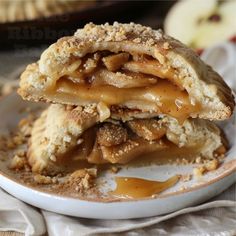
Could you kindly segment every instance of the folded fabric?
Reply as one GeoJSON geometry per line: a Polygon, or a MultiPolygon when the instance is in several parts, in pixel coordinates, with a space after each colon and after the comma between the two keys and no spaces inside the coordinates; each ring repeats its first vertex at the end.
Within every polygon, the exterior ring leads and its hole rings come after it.
{"type": "Polygon", "coordinates": [[[22,202],[19,200],[11,196],[2,190],[0,188],[0,200],[1,198],[0,205],[0,231],[15,231],[23,233],[25,233],[26,236],[31,235],[41,235],[45,233],[46,229],[43,217],[40,213],[39,210],[22,202]]]}
{"type": "Polygon", "coordinates": [[[98,234],[117,235],[114,233],[126,232],[122,235],[164,235],[182,236],[197,235],[235,235],[236,231],[235,227],[236,221],[236,183],[225,192],[208,202],[198,206],[186,208],[166,215],[140,219],[128,220],[103,220],[85,219],[66,216],[42,210],[42,215],[34,208],[12,197],[0,189],[0,197],[2,200],[0,206],[0,230],[5,231],[9,230],[24,233],[27,235],[42,235],[47,231],[50,236],[59,236],[63,235],[74,236],[96,235],[98,234]],[[46,225],[44,224],[45,219],[46,225]]]}

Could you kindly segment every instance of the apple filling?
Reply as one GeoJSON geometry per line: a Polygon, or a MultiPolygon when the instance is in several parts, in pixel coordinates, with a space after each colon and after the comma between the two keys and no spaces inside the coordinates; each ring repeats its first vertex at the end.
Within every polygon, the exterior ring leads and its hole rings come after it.
{"type": "MultiPolygon", "coordinates": [[[[150,158],[154,161],[161,159],[182,158],[190,157],[190,159],[198,157],[209,158],[213,158],[215,154],[220,155],[225,153],[227,144],[222,137],[220,129],[213,123],[205,120],[197,119],[186,119],[182,125],[175,119],[168,116],[164,116],[152,118],[137,118],[125,120],[110,118],[100,122],[100,116],[97,104],[92,104],[85,106],[72,106],[66,105],[54,104],[49,106],[33,124],[29,145],[28,154],[28,158],[33,171],[40,173],[43,171],[50,173],[76,167],[82,161],[87,164],[104,164],[108,163],[117,164],[123,164],[128,163],[133,160],[137,162],[139,158],[147,162],[150,158]]],[[[117,113],[123,117],[123,113],[117,113]]]]}
{"type": "Polygon", "coordinates": [[[132,109],[138,109],[142,111],[154,112],[157,114],[167,114],[177,119],[182,122],[189,117],[192,116],[200,110],[200,106],[198,103],[192,104],[187,92],[180,83],[176,71],[172,68],[162,65],[158,61],[147,55],[132,55],[124,52],[116,54],[112,54],[106,51],[86,55],[83,59],[73,58],[64,68],[59,74],[55,85],[46,91],[47,95],[55,95],[59,100],[63,100],[75,105],[85,105],[89,103],[104,103],[108,107],[114,106],[125,107],[132,109]]]}
{"type": "Polygon", "coordinates": [[[82,160],[86,159],[90,163],[98,164],[109,163],[121,163],[119,164],[127,163],[133,159],[143,154],[154,152],[166,148],[167,146],[161,139],[166,133],[166,128],[162,127],[156,119],[139,119],[131,121],[122,124],[118,122],[114,123],[107,122],[101,123],[92,127],[84,132],[80,139],[83,140],[80,145],[76,147],[74,152],[72,155],[74,160],[82,160]]]}
{"type": "MultiPolygon", "coordinates": [[[[74,150],[74,151],[71,155],[71,160],[87,160],[89,163],[98,164],[110,163],[115,164],[124,164],[147,154],[153,156],[160,156],[170,155],[174,156],[178,153],[182,154],[182,156],[199,156],[205,144],[200,140],[190,140],[182,147],[180,147],[180,141],[176,139],[168,128],[159,119],[136,119],[125,123],[121,123],[116,121],[100,123],[86,130],[80,138],[81,142],[74,150]]],[[[66,157],[61,156],[62,160],[66,157]]],[[[58,160],[60,163],[60,156],[58,160]]]]}

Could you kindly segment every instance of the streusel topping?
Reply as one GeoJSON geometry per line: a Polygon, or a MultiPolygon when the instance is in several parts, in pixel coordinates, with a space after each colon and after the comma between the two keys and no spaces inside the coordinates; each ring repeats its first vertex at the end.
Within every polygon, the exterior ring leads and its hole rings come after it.
{"type": "Polygon", "coordinates": [[[133,42],[138,43],[143,43],[149,46],[153,46],[155,43],[155,41],[164,38],[163,32],[160,30],[152,30],[151,27],[141,26],[143,25],[133,23],[127,24],[122,24],[114,21],[113,25],[108,24],[108,23],[101,25],[96,25],[92,23],[86,24],[84,28],[82,29],[78,29],[75,34],[76,37],[85,39],[91,42],[93,41],[102,42],[100,41],[113,42],[117,42],[125,40],[133,40],[133,42]]]}

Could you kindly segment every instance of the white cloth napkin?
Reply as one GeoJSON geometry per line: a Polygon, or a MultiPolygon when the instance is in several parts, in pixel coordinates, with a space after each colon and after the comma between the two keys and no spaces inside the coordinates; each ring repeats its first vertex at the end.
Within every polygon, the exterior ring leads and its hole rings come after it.
{"type": "Polygon", "coordinates": [[[40,213],[40,211],[33,207],[26,204],[11,196],[2,190],[0,188],[0,231],[9,231],[9,230],[18,232],[25,233],[25,235],[41,235],[46,232],[44,231],[46,230],[45,223],[43,217],[40,213]]]}
{"type": "MultiPolygon", "coordinates": [[[[9,195],[0,189],[0,231],[4,231],[11,230],[25,233],[25,235],[42,235],[47,231],[50,236],[58,236],[65,235],[69,236],[102,235],[121,235],[129,236],[152,235],[193,236],[231,236],[236,235],[236,183],[225,192],[206,203],[196,206],[183,209],[173,213],[161,216],[132,220],[94,220],[69,217],[42,210],[41,211],[22,202],[9,195]]],[[[236,46],[230,43],[225,43],[206,50],[202,55],[202,58],[223,76],[228,84],[236,91],[236,46]]],[[[39,55],[40,51],[34,50],[23,54],[21,53],[5,53],[0,55],[0,77],[7,79],[14,79],[14,75],[20,73],[18,68],[32,60],[39,55]],[[17,60],[15,64],[12,60],[17,60]]]]}
{"type": "Polygon", "coordinates": [[[206,203],[193,207],[186,208],[167,215],[153,217],[140,219],[128,220],[94,220],[70,217],[46,211],[41,211],[42,215],[34,208],[12,197],[0,189],[0,230],[4,231],[11,230],[24,233],[26,236],[31,235],[42,235],[47,231],[50,236],[60,236],[64,235],[69,236],[102,235],[120,235],[121,231],[126,236],[152,235],[193,236],[208,236],[234,236],[236,233],[236,183],[226,191],[217,197],[206,203]]]}

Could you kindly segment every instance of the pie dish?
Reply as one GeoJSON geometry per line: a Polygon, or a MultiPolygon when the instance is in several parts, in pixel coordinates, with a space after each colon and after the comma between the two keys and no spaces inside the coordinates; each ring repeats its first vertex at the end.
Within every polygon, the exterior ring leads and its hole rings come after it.
{"type": "Polygon", "coordinates": [[[12,22],[29,20],[33,20],[44,17],[48,17],[63,14],[68,13],[85,8],[89,6],[94,5],[95,1],[94,0],[86,1],[78,1],[56,0],[19,0],[15,1],[9,0],[0,0],[0,23],[5,23],[12,22]]]}
{"type": "Polygon", "coordinates": [[[74,166],[81,160],[98,165],[107,163],[118,164],[124,164],[143,156],[152,155],[156,158],[160,156],[170,156],[177,152],[181,153],[180,157],[184,158],[189,156],[200,157],[208,160],[217,159],[226,153],[228,146],[223,133],[211,120],[226,120],[232,115],[235,104],[231,90],[217,73],[200,59],[195,52],[188,48],[178,41],[158,31],[133,23],[123,25],[116,22],[112,25],[100,25],[88,24],[82,29],[77,30],[74,36],[62,38],[43,52],[39,61],[28,66],[21,76],[19,92],[23,99],[37,102],[42,101],[53,104],[48,107],[34,123],[28,145],[27,157],[33,172],[49,175],[53,175],[66,170],[70,163],[74,166]]]}

